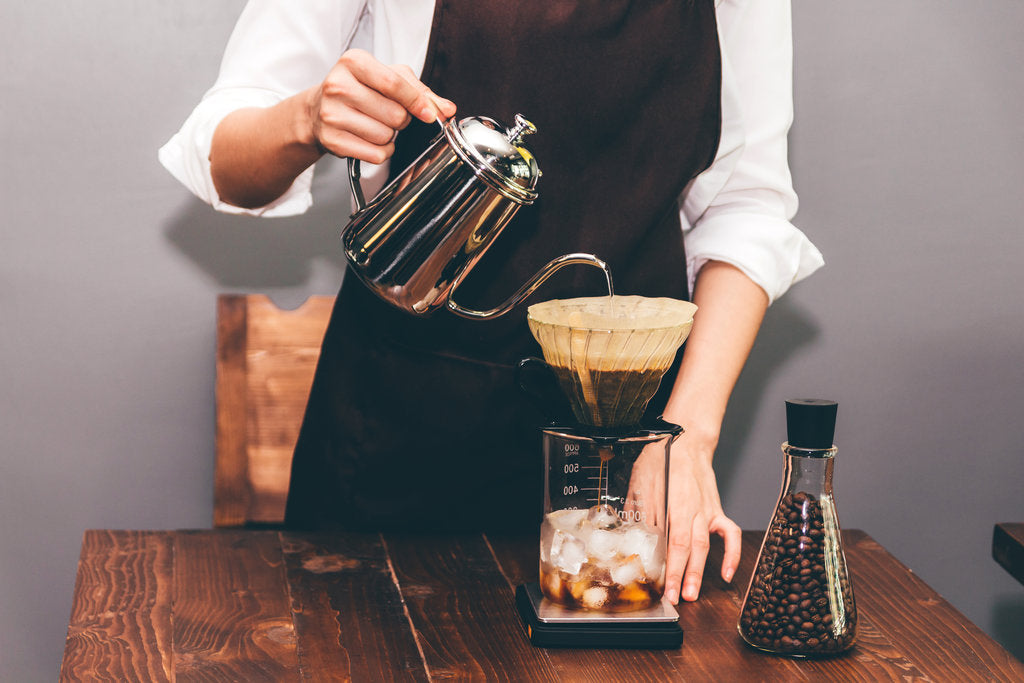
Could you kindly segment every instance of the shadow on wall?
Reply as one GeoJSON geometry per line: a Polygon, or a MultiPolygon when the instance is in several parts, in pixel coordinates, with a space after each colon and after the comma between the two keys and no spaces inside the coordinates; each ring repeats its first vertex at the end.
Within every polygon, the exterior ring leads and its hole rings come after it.
{"type": "Polygon", "coordinates": [[[340,241],[340,231],[347,223],[349,211],[347,197],[342,196],[330,201],[321,201],[307,213],[301,216],[269,219],[223,214],[196,200],[190,200],[170,220],[165,229],[166,238],[226,290],[264,291],[277,288],[300,287],[308,283],[314,260],[323,260],[340,271],[344,270],[345,260],[340,241]]]}
{"type": "Polygon", "coordinates": [[[1001,595],[993,608],[993,631],[992,636],[1017,658],[1024,661],[1024,595],[1007,597],[1001,595]]]}
{"type": "Polygon", "coordinates": [[[773,376],[780,372],[789,359],[814,343],[821,331],[809,313],[799,308],[792,297],[783,297],[771,306],[766,316],[756,342],[729,404],[715,458],[715,471],[720,491],[724,498],[734,475],[743,465],[742,458],[755,423],[758,411],[773,376]]]}

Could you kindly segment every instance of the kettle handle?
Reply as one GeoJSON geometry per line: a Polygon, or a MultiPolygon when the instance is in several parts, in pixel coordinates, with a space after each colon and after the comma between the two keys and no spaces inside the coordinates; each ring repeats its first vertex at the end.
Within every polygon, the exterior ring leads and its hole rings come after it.
{"type": "Polygon", "coordinates": [[[354,199],[355,205],[353,215],[362,211],[365,209],[366,204],[360,181],[361,173],[360,161],[356,158],[348,157],[347,160],[349,182],[354,199]]]}
{"type": "Polygon", "coordinates": [[[572,253],[557,257],[542,268],[523,285],[507,300],[498,307],[485,311],[481,311],[465,308],[453,301],[454,289],[459,283],[455,284],[447,302],[448,309],[458,315],[465,318],[479,320],[493,318],[503,315],[524,299],[530,295],[547,279],[556,271],[565,266],[574,264],[589,265],[599,268],[604,272],[608,284],[609,294],[612,290],[611,273],[606,263],[594,255],[585,253],[572,253]]]}
{"type": "MultiPolygon", "coordinates": [[[[355,209],[352,213],[353,216],[363,211],[367,205],[360,181],[361,177],[361,172],[360,159],[347,156],[348,177],[351,190],[354,199],[355,209]]],[[[446,128],[447,120],[442,120],[439,115],[437,122],[441,128],[441,134],[443,135],[446,128]]]]}

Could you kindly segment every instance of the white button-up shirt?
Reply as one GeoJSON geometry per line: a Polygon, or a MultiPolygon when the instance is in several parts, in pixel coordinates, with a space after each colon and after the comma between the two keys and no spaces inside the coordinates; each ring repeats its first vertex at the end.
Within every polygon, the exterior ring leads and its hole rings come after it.
{"type": "MultiPolygon", "coordinates": [[[[686,187],[679,200],[691,292],[698,269],[709,260],[726,261],[743,271],[774,300],[824,263],[821,254],[790,221],[798,208],[787,159],[787,134],[792,121],[792,44],[789,0],[716,0],[716,10],[722,58],[722,127],[719,147],[713,164],[686,187]]],[[[297,215],[312,204],[311,184],[315,166],[303,172],[284,195],[264,207],[247,211],[221,201],[211,179],[209,157],[213,132],[224,116],[238,108],[268,106],[320,82],[348,47],[362,47],[386,64],[407,64],[418,74],[423,70],[435,0],[249,0],[228,43],[217,80],[179,130],[159,151],[160,162],[195,195],[220,211],[267,216],[297,215]]],[[[382,185],[388,165],[374,169],[364,163],[364,185],[369,195],[382,185]]]]}

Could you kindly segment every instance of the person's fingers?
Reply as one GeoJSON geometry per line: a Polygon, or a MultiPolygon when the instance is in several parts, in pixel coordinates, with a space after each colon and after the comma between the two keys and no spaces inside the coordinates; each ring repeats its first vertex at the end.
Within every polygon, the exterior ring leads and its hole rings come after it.
{"type": "Polygon", "coordinates": [[[683,580],[681,595],[682,599],[688,601],[693,601],[698,598],[703,576],[705,564],[710,547],[708,526],[703,514],[699,514],[694,517],[688,559],[683,580]]]}
{"type": "Polygon", "coordinates": [[[688,562],[690,552],[692,523],[680,523],[676,521],[682,518],[679,514],[670,515],[670,524],[668,544],[666,556],[666,572],[665,595],[673,605],[679,600],[682,583],[683,574],[688,562]]]}
{"type": "Polygon", "coordinates": [[[739,526],[723,515],[718,515],[709,526],[710,533],[715,533],[722,537],[724,545],[721,573],[723,580],[727,582],[731,581],[737,569],[741,555],[742,541],[742,532],[739,526]]]}
{"type": "Polygon", "coordinates": [[[320,124],[318,133],[322,143],[329,143],[332,134],[348,133],[376,146],[383,146],[388,144],[394,139],[397,129],[377,119],[367,115],[358,110],[337,102],[327,101],[322,104],[319,118],[320,124]]]}
{"type": "Polygon", "coordinates": [[[322,84],[312,110],[313,134],[324,149],[338,156],[356,158],[372,163],[384,163],[394,152],[393,142],[397,131],[404,129],[414,116],[428,123],[455,115],[455,104],[431,92],[407,66],[385,66],[364,50],[353,49],[344,53],[322,84]]]}
{"type": "Polygon", "coordinates": [[[456,105],[452,102],[436,94],[418,79],[412,69],[406,65],[398,64],[391,67],[395,70],[415,87],[424,96],[428,99],[435,109],[436,116],[442,120],[446,120],[454,115],[456,111],[456,105]]]}
{"type": "MultiPolygon", "coordinates": [[[[369,54],[360,50],[349,50],[343,55],[342,60],[351,72],[359,81],[388,99],[397,103],[412,115],[426,123],[433,123],[441,112],[441,105],[443,98],[435,98],[429,89],[406,66],[401,68],[383,65],[369,54]]],[[[454,105],[450,103],[454,114],[454,105]]],[[[443,108],[449,109],[446,103],[443,108]]]]}
{"type": "Polygon", "coordinates": [[[394,152],[394,145],[393,140],[384,145],[377,145],[369,142],[364,139],[345,130],[331,129],[322,131],[319,143],[329,152],[340,157],[357,159],[373,164],[381,164],[388,160],[394,152]]]}
{"type": "Polygon", "coordinates": [[[330,72],[322,85],[322,110],[340,112],[347,109],[359,112],[394,130],[403,129],[410,119],[410,115],[403,104],[395,99],[394,90],[404,91],[406,97],[415,97],[417,91],[398,73],[377,61],[367,53],[357,50],[350,50],[343,55],[334,69],[330,72]]]}

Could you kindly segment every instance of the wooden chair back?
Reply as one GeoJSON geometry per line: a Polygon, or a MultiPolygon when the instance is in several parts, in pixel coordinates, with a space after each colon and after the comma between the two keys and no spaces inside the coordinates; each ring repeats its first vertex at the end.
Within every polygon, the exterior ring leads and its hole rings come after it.
{"type": "Polygon", "coordinates": [[[293,449],[296,442],[334,297],[312,296],[297,310],[281,310],[265,295],[220,295],[217,304],[216,422],[216,450],[214,504],[214,527],[273,525],[283,522],[293,449]]]}

